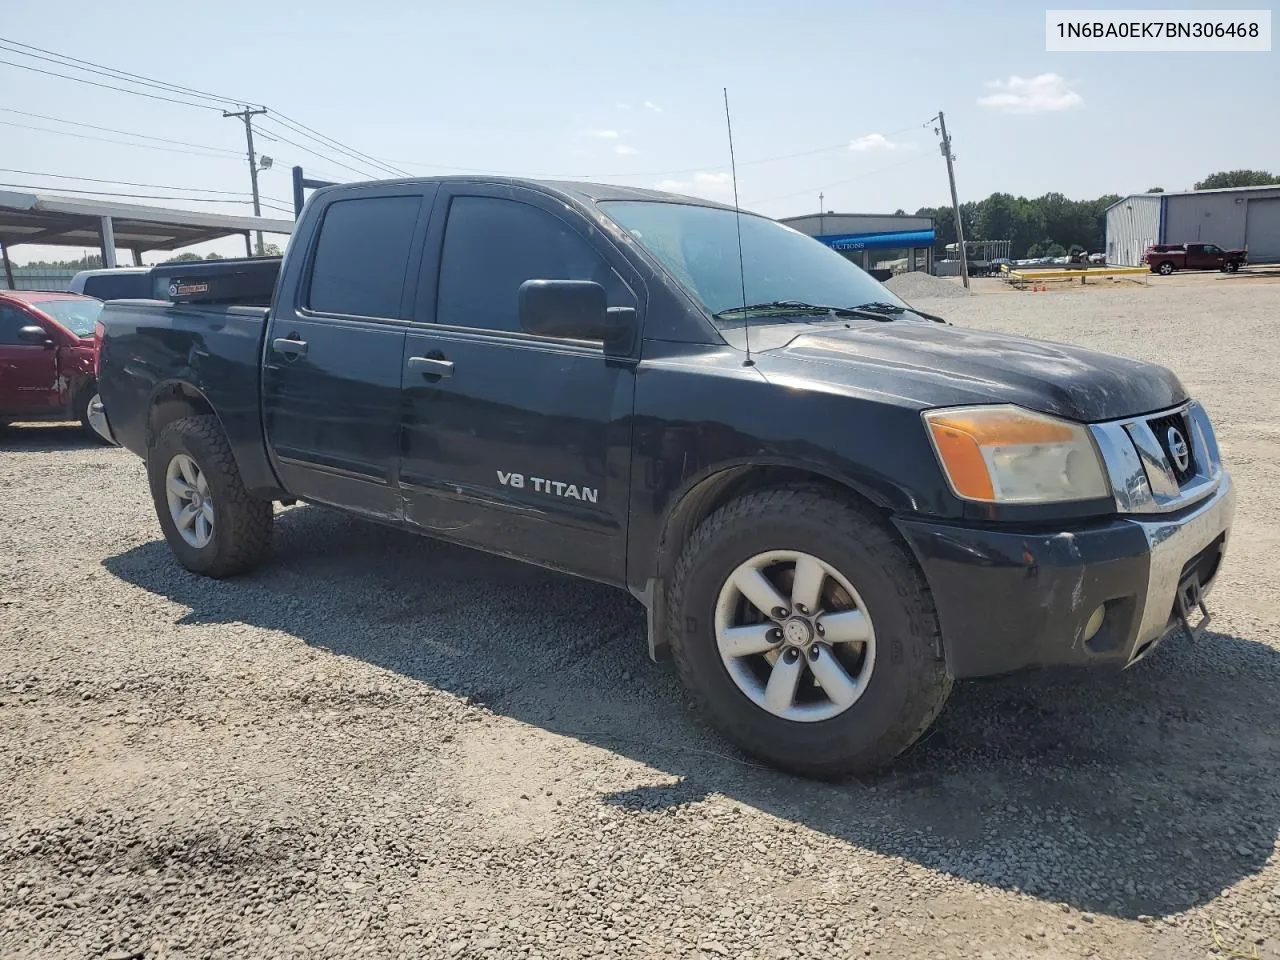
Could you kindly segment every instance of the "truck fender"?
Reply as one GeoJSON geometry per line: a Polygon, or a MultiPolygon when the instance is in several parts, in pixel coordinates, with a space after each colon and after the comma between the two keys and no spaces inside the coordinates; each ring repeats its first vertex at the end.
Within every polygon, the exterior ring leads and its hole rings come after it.
{"type": "Polygon", "coordinates": [[[888,511],[893,506],[874,486],[835,472],[823,466],[775,458],[743,458],[720,462],[688,477],[673,495],[661,520],[654,556],[641,586],[632,586],[629,591],[645,606],[649,655],[656,662],[670,658],[669,645],[665,635],[667,618],[666,602],[668,578],[683,545],[696,526],[729,499],[748,490],[777,485],[814,484],[857,497],[881,510],[888,511]]]}
{"type": "Polygon", "coordinates": [[[219,426],[226,433],[220,416],[201,390],[187,381],[176,379],[158,381],[152,389],[146,404],[147,417],[145,437],[146,446],[149,450],[159,433],[167,424],[183,417],[210,414],[218,418],[219,426]]]}

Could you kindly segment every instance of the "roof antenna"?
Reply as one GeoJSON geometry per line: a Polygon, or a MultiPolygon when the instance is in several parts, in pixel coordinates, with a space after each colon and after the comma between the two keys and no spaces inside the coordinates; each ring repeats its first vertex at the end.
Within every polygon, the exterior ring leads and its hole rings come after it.
{"type": "Polygon", "coordinates": [[[731,162],[731,172],[733,186],[738,248],[740,280],[743,304],[744,336],[746,355],[744,366],[751,366],[755,362],[751,359],[749,333],[750,318],[747,309],[747,298],[745,288],[745,272],[741,228],[741,214],[739,204],[731,121],[726,87],[723,91],[731,162]]]}

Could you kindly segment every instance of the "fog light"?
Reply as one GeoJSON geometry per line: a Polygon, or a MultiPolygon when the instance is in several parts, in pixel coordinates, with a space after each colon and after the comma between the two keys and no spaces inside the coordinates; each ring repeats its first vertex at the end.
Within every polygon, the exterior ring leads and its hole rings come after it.
{"type": "Polygon", "coordinates": [[[1084,628],[1083,639],[1086,643],[1094,638],[1102,626],[1105,618],[1106,611],[1105,604],[1098,606],[1091,614],[1084,628]]]}

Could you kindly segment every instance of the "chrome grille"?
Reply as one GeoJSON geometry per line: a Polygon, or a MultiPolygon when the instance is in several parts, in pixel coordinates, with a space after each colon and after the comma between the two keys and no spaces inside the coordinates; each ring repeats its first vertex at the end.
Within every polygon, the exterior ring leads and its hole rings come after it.
{"type": "Polygon", "coordinates": [[[1183,412],[1179,411],[1148,420],[1148,424],[1167,460],[1168,464],[1180,487],[1184,486],[1196,476],[1197,467],[1191,429],[1183,412]]]}

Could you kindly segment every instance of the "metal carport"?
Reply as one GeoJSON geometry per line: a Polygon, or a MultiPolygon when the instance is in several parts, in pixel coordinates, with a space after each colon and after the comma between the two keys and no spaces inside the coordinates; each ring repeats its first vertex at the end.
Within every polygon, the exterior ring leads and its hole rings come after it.
{"type": "Polygon", "coordinates": [[[19,244],[94,246],[101,251],[104,266],[117,267],[116,248],[130,250],[137,266],[144,251],[169,250],[235,235],[244,235],[248,254],[253,255],[249,237],[253,231],[290,235],[295,221],[108,202],[58,195],[0,191],[0,253],[9,287],[14,286],[8,249],[19,244]]]}

